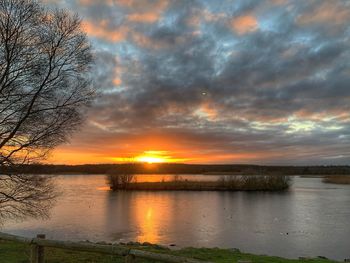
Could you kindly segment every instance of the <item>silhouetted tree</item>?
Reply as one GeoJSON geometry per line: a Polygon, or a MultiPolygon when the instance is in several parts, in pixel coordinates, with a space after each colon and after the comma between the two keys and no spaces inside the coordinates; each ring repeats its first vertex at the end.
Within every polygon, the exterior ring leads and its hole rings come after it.
{"type": "Polygon", "coordinates": [[[0,216],[21,216],[25,214],[38,215],[42,213],[42,208],[49,206],[52,199],[52,185],[48,177],[22,175],[15,168],[20,164],[27,164],[35,162],[45,157],[51,149],[67,140],[69,135],[78,127],[82,120],[82,108],[91,100],[93,92],[90,83],[90,72],[92,58],[90,45],[85,34],[82,30],[79,17],[64,10],[51,10],[34,0],[0,0],[0,216]],[[5,169],[12,171],[4,174],[5,169]]]}

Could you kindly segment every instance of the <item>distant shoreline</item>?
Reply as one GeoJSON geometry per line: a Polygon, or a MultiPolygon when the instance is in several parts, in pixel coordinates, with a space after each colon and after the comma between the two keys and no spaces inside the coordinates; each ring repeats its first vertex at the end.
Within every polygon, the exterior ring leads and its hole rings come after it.
{"type": "Polygon", "coordinates": [[[316,176],[339,175],[350,175],[350,166],[270,166],[252,165],[230,164],[191,164],[169,163],[150,164],[138,163],[134,163],[132,164],[98,164],[76,165],[50,165],[46,164],[22,165],[16,166],[15,169],[1,171],[4,173],[10,173],[17,172],[31,174],[109,174],[110,172],[122,174],[191,174],[214,175],[286,175],[291,176],[295,175],[304,176],[316,176]]]}

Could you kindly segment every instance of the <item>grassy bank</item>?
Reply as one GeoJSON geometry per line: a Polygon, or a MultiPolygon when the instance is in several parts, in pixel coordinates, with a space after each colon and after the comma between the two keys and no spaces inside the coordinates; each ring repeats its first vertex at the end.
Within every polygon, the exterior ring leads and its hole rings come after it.
{"type": "MultiPolygon", "coordinates": [[[[204,248],[186,248],[174,251],[169,249],[154,245],[149,245],[145,246],[131,246],[134,248],[161,253],[164,253],[193,258],[201,260],[223,263],[233,263],[239,260],[251,260],[252,262],[267,263],[291,263],[295,262],[316,263],[330,263],[335,261],[319,258],[312,259],[294,260],[275,257],[254,255],[246,253],[242,253],[238,250],[234,249],[204,248]]],[[[103,255],[94,253],[77,252],[65,250],[49,248],[45,248],[46,263],[84,263],[88,262],[93,263],[120,263],[124,262],[124,258],[103,255]]],[[[0,263],[29,263],[30,246],[17,243],[0,241],[0,263]]],[[[138,258],[137,262],[148,262],[150,261],[140,260],[138,258]]]]}
{"type": "Polygon", "coordinates": [[[197,181],[184,179],[180,176],[174,176],[174,179],[170,181],[148,182],[136,182],[135,177],[130,174],[125,175],[123,174],[113,174],[109,176],[109,183],[112,190],[147,190],[158,191],[162,190],[203,191],[276,191],[285,190],[289,188],[290,181],[289,177],[283,176],[222,176],[216,181],[197,181]]]}
{"type": "Polygon", "coordinates": [[[350,175],[339,175],[335,176],[328,176],[324,177],[323,181],[324,183],[341,184],[350,184],[350,175]]]}

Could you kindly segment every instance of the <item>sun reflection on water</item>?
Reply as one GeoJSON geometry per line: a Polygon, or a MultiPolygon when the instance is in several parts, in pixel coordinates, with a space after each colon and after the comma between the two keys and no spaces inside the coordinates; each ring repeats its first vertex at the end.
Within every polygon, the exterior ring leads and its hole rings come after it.
{"type": "Polygon", "coordinates": [[[161,213],[159,209],[155,209],[152,204],[149,203],[139,199],[136,202],[136,209],[134,210],[136,214],[135,216],[137,224],[140,230],[140,233],[137,238],[137,241],[142,242],[146,242],[155,243],[159,242],[159,238],[158,227],[155,222],[159,222],[161,213]]]}

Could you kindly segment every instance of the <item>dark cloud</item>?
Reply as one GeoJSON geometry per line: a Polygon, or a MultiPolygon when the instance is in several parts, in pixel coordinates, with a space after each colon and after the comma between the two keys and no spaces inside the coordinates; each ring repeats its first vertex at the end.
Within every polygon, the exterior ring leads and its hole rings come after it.
{"type": "MultiPolygon", "coordinates": [[[[110,154],[114,148],[122,154],[130,150],[130,155],[145,138],[158,138],[169,143],[169,147],[164,143],[153,145],[164,148],[152,150],[177,150],[181,157],[191,159],[185,152],[190,151],[190,156],[206,156],[208,162],[236,162],[314,164],[341,164],[350,163],[350,6],[348,1],[312,1],[267,0],[265,1],[144,1],[138,4],[133,0],[83,1],[68,0],[60,4],[80,13],[94,30],[87,31],[93,40],[97,57],[95,84],[99,86],[100,96],[90,111],[87,127],[83,132],[86,136],[80,136],[63,149],[83,149],[89,145],[89,150],[99,152],[99,145],[106,145],[110,154]]],[[[146,149],[145,145],[139,148],[146,149]]]]}

